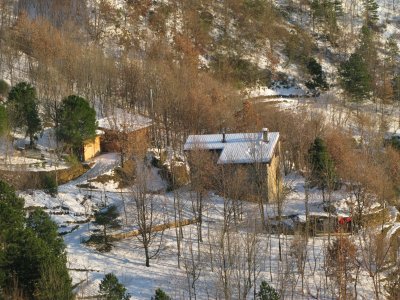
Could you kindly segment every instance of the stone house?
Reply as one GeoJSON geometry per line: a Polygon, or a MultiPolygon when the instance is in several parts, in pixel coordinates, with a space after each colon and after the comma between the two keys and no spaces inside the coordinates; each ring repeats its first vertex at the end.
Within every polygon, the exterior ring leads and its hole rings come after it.
{"type": "Polygon", "coordinates": [[[281,173],[279,161],[280,146],[279,137],[279,132],[270,132],[265,127],[261,132],[253,133],[245,133],[193,135],[189,136],[184,146],[184,151],[190,156],[191,151],[202,150],[210,151],[215,154],[215,163],[220,166],[229,166],[237,170],[244,170],[246,175],[246,185],[247,191],[246,200],[251,200],[263,193],[263,198],[267,197],[267,201],[276,201],[280,195],[282,186],[281,179],[281,173]]]}
{"type": "Polygon", "coordinates": [[[112,114],[106,117],[98,119],[98,129],[105,133],[102,135],[100,140],[101,144],[101,148],[103,152],[119,152],[122,154],[130,148],[146,147],[150,134],[150,129],[152,125],[152,120],[140,114],[132,114],[119,109],[112,114]]]}
{"type": "Polygon", "coordinates": [[[82,159],[83,161],[87,161],[96,156],[102,152],[118,152],[124,155],[128,152],[127,148],[131,149],[140,147],[145,148],[148,142],[150,134],[150,129],[152,125],[152,120],[139,114],[131,114],[120,109],[117,109],[114,114],[104,117],[98,118],[98,129],[94,138],[85,140],[83,144],[82,159]]]}

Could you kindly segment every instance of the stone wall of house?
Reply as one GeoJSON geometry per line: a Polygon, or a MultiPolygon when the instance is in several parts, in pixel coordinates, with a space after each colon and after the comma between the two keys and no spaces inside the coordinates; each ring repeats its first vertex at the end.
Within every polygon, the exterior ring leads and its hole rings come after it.
{"type": "Polygon", "coordinates": [[[275,152],[270,164],[268,165],[267,166],[267,172],[268,192],[268,196],[269,202],[272,202],[277,201],[281,194],[280,193],[282,190],[282,179],[281,177],[282,175],[280,171],[280,166],[279,147],[275,152]]]}
{"type": "Polygon", "coordinates": [[[83,160],[85,161],[89,160],[97,155],[101,152],[100,143],[100,136],[96,136],[94,139],[85,141],[83,149],[83,160]]]}
{"type": "Polygon", "coordinates": [[[149,133],[150,127],[146,127],[141,129],[127,133],[122,132],[118,132],[114,130],[101,129],[106,133],[101,137],[101,148],[103,152],[121,152],[121,146],[127,149],[124,149],[127,153],[131,151],[137,151],[139,147],[146,147],[149,140],[149,133]]]}

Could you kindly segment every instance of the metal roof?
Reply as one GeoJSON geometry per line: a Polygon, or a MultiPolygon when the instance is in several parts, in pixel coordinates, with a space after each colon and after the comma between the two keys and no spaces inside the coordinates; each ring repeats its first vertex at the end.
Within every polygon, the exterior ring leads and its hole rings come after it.
{"type": "Polygon", "coordinates": [[[185,151],[197,149],[214,150],[222,150],[221,154],[218,160],[218,164],[227,164],[231,163],[236,164],[243,164],[259,162],[263,163],[267,163],[271,161],[274,151],[279,139],[279,132],[268,132],[269,142],[264,142],[262,138],[262,132],[259,133],[243,133],[225,134],[225,142],[222,142],[223,134],[195,135],[190,135],[187,140],[184,146],[185,151]]]}

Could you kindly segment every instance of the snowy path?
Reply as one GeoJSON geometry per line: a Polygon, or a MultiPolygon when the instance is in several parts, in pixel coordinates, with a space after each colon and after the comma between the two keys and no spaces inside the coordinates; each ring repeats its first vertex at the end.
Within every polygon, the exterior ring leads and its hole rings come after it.
{"type": "Polygon", "coordinates": [[[96,177],[112,170],[119,165],[120,159],[119,154],[115,153],[107,153],[99,156],[93,159],[94,164],[91,169],[81,176],[76,179],[71,181],[66,184],[59,187],[59,191],[64,192],[68,192],[71,188],[71,186],[76,186],[77,184],[81,184],[85,182],[89,179],[96,177]]]}
{"type": "Polygon", "coordinates": [[[391,228],[387,233],[386,238],[390,240],[393,234],[395,234],[400,228],[400,223],[398,222],[396,222],[396,224],[395,222],[391,228]]]}

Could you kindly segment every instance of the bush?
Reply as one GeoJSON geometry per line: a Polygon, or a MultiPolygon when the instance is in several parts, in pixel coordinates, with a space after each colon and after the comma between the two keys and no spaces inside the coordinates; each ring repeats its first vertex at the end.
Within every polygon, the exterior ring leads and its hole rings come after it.
{"type": "Polygon", "coordinates": [[[242,85],[247,86],[253,86],[258,83],[262,85],[270,85],[272,76],[270,71],[266,69],[261,69],[255,64],[247,60],[241,58],[235,57],[228,57],[221,55],[216,55],[214,59],[211,64],[212,68],[222,77],[225,77],[224,72],[227,72],[228,76],[233,80],[240,86],[242,85]]]}
{"type": "Polygon", "coordinates": [[[262,281],[261,283],[259,292],[257,294],[257,299],[264,300],[279,300],[280,298],[279,293],[265,281],[262,281]]]}
{"type": "Polygon", "coordinates": [[[155,292],[155,296],[151,298],[153,299],[151,300],[171,300],[171,296],[170,298],[161,288],[157,288],[155,292]]]}
{"type": "Polygon", "coordinates": [[[57,181],[56,181],[55,177],[50,174],[46,174],[43,179],[43,183],[44,191],[54,197],[55,196],[57,195],[58,191],[57,181]]]}
{"type": "Polygon", "coordinates": [[[64,157],[65,161],[72,166],[75,166],[80,164],[80,162],[77,156],[73,154],[72,155],[68,155],[64,157]]]}
{"type": "Polygon", "coordinates": [[[131,297],[130,296],[127,292],[126,294],[126,289],[124,285],[120,283],[119,282],[117,277],[113,274],[111,273],[107,273],[101,282],[99,286],[99,291],[102,297],[101,299],[112,300],[127,300],[131,297]]]}

